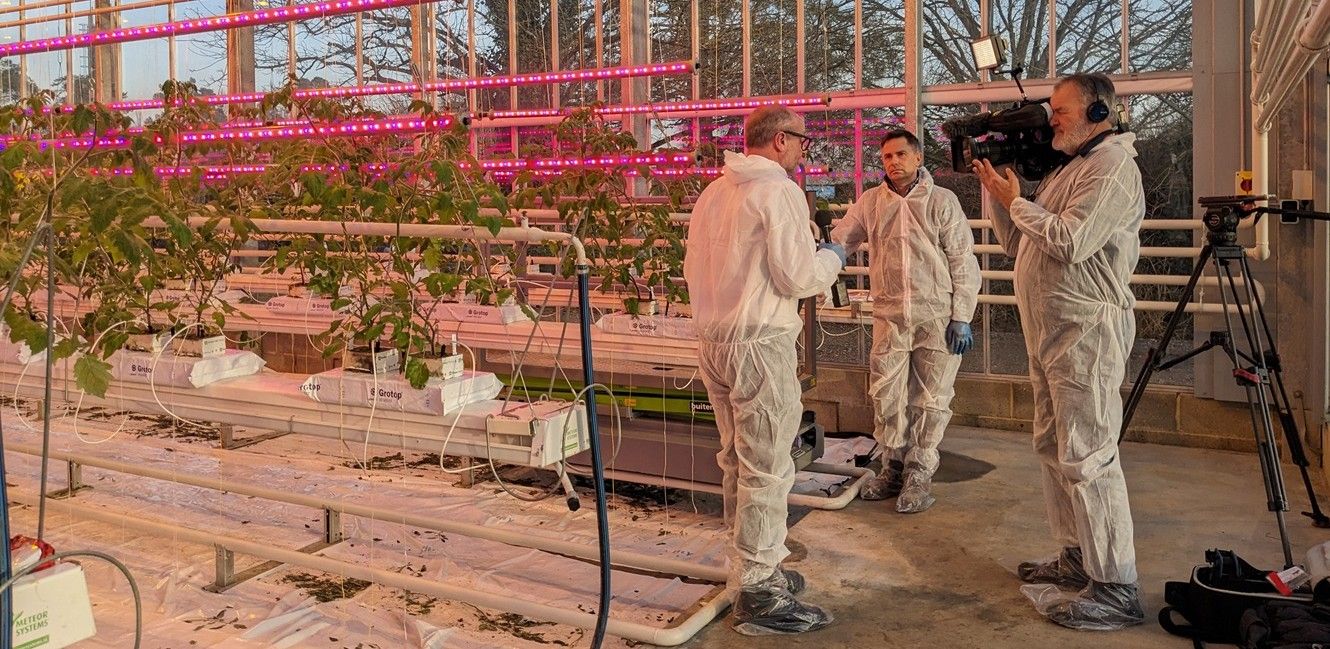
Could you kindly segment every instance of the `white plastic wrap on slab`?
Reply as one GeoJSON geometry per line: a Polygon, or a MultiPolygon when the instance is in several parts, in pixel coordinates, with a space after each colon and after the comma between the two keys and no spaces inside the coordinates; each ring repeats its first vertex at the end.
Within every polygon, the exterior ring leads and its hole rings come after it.
{"type": "Polygon", "coordinates": [[[433,312],[435,318],[443,320],[492,324],[509,324],[529,319],[519,305],[512,305],[494,306],[447,302],[436,305],[433,312]]]}
{"type": "Polygon", "coordinates": [[[240,350],[228,350],[221,356],[205,359],[193,357],[162,355],[155,358],[151,353],[122,350],[113,354],[109,361],[115,378],[120,380],[166,386],[198,388],[226,379],[253,375],[263,368],[265,361],[254,353],[240,350]]]}
{"type": "Polygon", "coordinates": [[[604,315],[596,322],[596,326],[605,332],[693,340],[697,337],[693,318],[658,315],[641,315],[635,316],[621,311],[604,315]]]}
{"type": "Polygon", "coordinates": [[[440,415],[472,403],[493,399],[502,391],[502,384],[493,373],[467,371],[460,377],[446,381],[432,377],[423,389],[414,389],[406,379],[398,375],[384,376],[346,372],[339,368],[311,376],[301,385],[301,390],[316,402],[350,406],[375,407],[387,410],[440,415]]]}
{"type": "Polygon", "coordinates": [[[281,296],[270,298],[265,304],[266,308],[273,313],[303,315],[327,315],[333,312],[331,299],[325,298],[316,298],[281,296]]]}
{"type": "Polygon", "coordinates": [[[21,342],[17,343],[10,342],[7,338],[0,340],[0,362],[15,364],[26,364],[37,362],[44,361],[45,357],[45,350],[34,353],[32,352],[26,343],[21,342]]]}

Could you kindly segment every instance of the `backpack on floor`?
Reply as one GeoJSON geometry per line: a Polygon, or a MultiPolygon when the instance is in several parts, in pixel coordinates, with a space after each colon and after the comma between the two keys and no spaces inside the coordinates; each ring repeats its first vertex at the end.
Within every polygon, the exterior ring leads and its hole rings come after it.
{"type": "Polygon", "coordinates": [[[1267,603],[1280,602],[1310,605],[1312,596],[1295,594],[1291,596],[1281,595],[1266,578],[1269,571],[1258,570],[1231,551],[1211,549],[1206,552],[1207,563],[1194,568],[1189,582],[1167,582],[1165,586],[1165,606],[1160,610],[1158,618],[1161,627],[1170,633],[1192,640],[1195,648],[1200,649],[1207,643],[1238,644],[1242,642],[1242,623],[1244,614],[1267,603]]]}
{"type": "Polygon", "coordinates": [[[1330,605],[1302,602],[1270,602],[1248,611],[1244,615],[1241,623],[1242,649],[1330,649],[1330,605]]]}

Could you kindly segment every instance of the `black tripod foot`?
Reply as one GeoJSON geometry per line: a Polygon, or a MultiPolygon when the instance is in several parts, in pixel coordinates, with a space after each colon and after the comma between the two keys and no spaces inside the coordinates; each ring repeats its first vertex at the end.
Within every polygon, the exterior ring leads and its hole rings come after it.
{"type": "Polygon", "coordinates": [[[1330,529],[1330,517],[1318,512],[1302,512],[1302,514],[1312,520],[1314,527],[1325,529],[1330,529]]]}

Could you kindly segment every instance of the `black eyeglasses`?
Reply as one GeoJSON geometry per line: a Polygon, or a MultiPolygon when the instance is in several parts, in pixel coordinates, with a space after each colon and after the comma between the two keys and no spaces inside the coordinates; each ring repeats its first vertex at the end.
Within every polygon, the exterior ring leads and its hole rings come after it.
{"type": "Polygon", "coordinates": [[[810,148],[814,141],[813,139],[806,134],[787,130],[782,130],[781,132],[789,136],[800,138],[801,150],[806,153],[810,148]]]}

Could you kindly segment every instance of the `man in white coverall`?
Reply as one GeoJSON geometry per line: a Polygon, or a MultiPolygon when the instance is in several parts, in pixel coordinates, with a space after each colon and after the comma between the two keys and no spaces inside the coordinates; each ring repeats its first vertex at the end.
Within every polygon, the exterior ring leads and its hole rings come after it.
{"type": "Polygon", "coordinates": [[[843,249],[833,244],[817,244],[812,234],[806,197],[788,176],[798,165],[809,141],[802,118],[783,106],[757,109],[744,123],[746,154],[726,152],[723,174],[701,193],[692,212],[684,267],[699,343],[699,370],[715,413],[721,445],[717,458],[723,473],[725,519],[732,526],[729,556],[732,585],[741,589],[734,605],[735,630],[750,635],[811,631],[829,625],[832,617],[821,609],[798,601],[793,596],[805,586],[803,577],[778,565],[786,556],[787,498],[796,474],[790,451],[799,427],[802,408],[795,347],[802,324],[796,308],[799,299],[822,294],[837,278],[846,258],[843,249]]]}
{"type": "Polygon", "coordinates": [[[1041,462],[1047,511],[1053,534],[1064,550],[1051,562],[1021,564],[1019,575],[1025,582],[1053,584],[1080,594],[1058,598],[1040,611],[1060,625],[1085,629],[1117,629],[1142,622],[1129,502],[1117,445],[1122,413],[1120,390],[1135,329],[1134,298],[1128,281],[1140,255],[1138,233],[1144,214],[1144,198],[1133,134],[1116,132],[1115,90],[1104,74],[1077,74],[1060,79],[1051,98],[1053,147],[1071,158],[1041,182],[1033,201],[1021,197],[1016,177],[1009,168],[1000,175],[987,160],[975,161],[975,170],[988,193],[995,232],[1006,253],[1015,257],[1015,291],[1028,353],[1034,400],[1034,448],[1041,462]]]}
{"type": "Polygon", "coordinates": [[[875,437],[882,449],[883,473],[867,482],[860,493],[865,500],[880,500],[900,495],[895,509],[903,513],[923,512],[934,503],[930,482],[939,465],[938,447],[951,416],[950,404],[961,357],[974,343],[970,323],[975,311],[981,271],[973,251],[973,235],[955,194],[936,185],[923,167],[923,153],[918,138],[908,130],[896,129],[884,136],[879,149],[886,177],[883,183],[865,192],[832,232],[831,239],[852,253],[864,245],[868,250],[873,301],[873,344],[869,359],[871,374],[870,394],[875,408],[875,437]]]}

